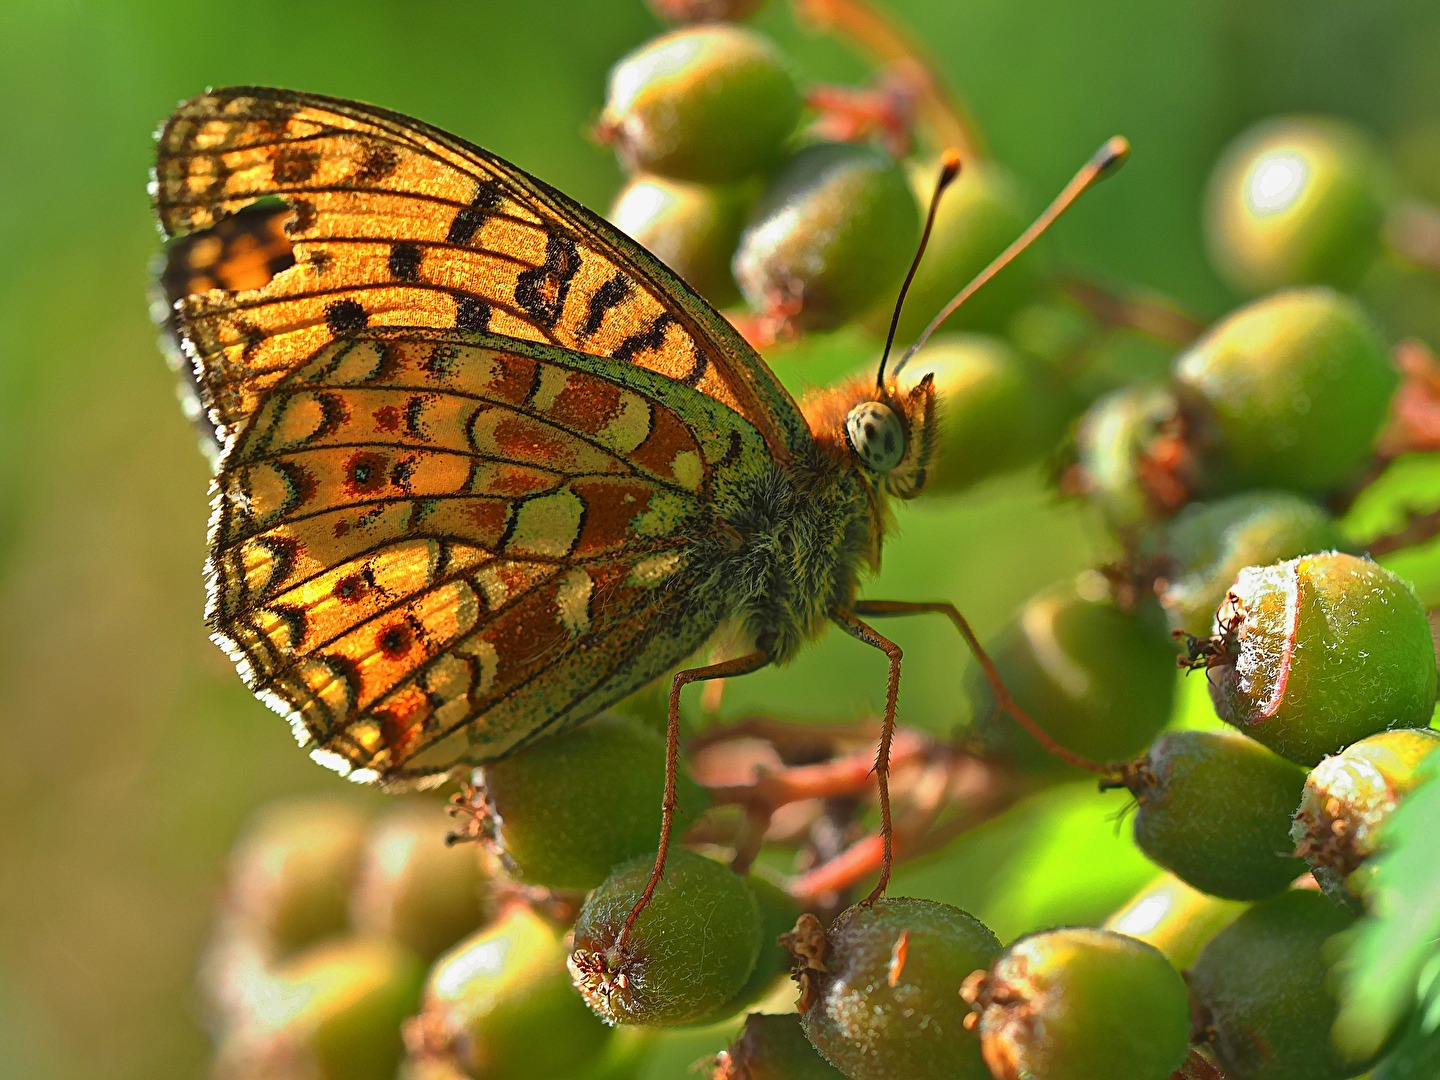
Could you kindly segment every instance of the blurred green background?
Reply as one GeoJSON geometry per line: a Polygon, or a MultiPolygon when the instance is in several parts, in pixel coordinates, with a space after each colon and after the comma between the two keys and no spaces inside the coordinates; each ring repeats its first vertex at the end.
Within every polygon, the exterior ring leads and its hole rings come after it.
{"type": "MultiPolygon", "coordinates": [[[[193,994],[193,973],[230,841],[252,807],[279,793],[345,786],[297,751],[284,724],[251,698],[203,630],[201,576],[208,471],[183,420],[146,311],[147,263],[158,247],[145,192],[152,132],[177,102],[212,84],[263,82],[367,100],[423,118],[489,147],[602,211],[621,179],[612,159],[583,134],[600,105],[606,67],[658,28],[640,0],[250,2],[242,5],[151,0],[4,0],[0,8],[0,652],[0,1075],[31,1078],[169,1078],[203,1074],[207,1046],[193,994]]],[[[1210,318],[1233,303],[1203,259],[1198,196],[1219,146],[1253,119],[1279,111],[1327,111],[1361,120],[1385,139],[1410,190],[1440,198],[1440,8],[1433,0],[882,0],[924,40],[977,115],[997,157],[1020,175],[1037,207],[1108,134],[1122,132],[1135,144],[1132,165],[1079,207],[1054,240],[1060,258],[1117,279],[1161,288],[1210,318]]],[[[1104,555],[1100,528],[1027,477],[992,485],[959,502],[908,508],[874,596],[955,599],[983,630],[995,628],[1031,591],[1104,555]]],[[[964,857],[909,870],[899,885],[993,913],[1002,936],[1018,932],[1044,895],[1069,895],[1082,914],[1121,898],[1145,871],[1106,818],[1118,805],[1095,800],[1064,828],[1025,834],[1022,818],[1000,822],[974,839],[964,857]]],[[[874,707],[883,695],[883,660],[834,635],[790,667],[732,685],[725,706],[845,718],[874,707]]],[[[946,629],[922,623],[895,628],[907,651],[905,719],[941,730],[957,722],[962,652],[946,629]]],[[[812,79],[860,81],[868,69],[838,42],[798,31],[779,0],[760,18],[812,79]]],[[[779,362],[788,381],[820,380],[862,359],[871,346],[851,339],[779,362]]],[[[1415,318],[1436,320],[1423,291],[1415,318]]]]}

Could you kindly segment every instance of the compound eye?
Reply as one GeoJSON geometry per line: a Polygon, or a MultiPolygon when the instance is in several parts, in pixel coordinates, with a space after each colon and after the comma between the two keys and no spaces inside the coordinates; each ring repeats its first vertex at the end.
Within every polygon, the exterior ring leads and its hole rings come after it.
{"type": "Polygon", "coordinates": [[[865,401],[852,408],[845,420],[846,438],[854,454],[867,469],[879,473],[887,472],[897,467],[904,457],[906,448],[906,434],[901,420],[892,409],[879,401],[865,401]]]}

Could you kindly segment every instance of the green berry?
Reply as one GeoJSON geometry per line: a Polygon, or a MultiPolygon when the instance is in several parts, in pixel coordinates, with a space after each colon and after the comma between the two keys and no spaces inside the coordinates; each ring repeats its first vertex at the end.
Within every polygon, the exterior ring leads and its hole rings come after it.
{"type": "Polygon", "coordinates": [[[988,1077],[976,1036],[966,1028],[967,1008],[956,992],[961,982],[976,969],[988,966],[1000,950],[992,932],[967,912],[938,902],[909,898],[882,898],[872,906],[856,905],[842,913],[822,938],[817,921],[803,917],[792,938],[802,981],[802,1025],[811,1043],[850,1080],[984,1080],[988,1077]]]}
{"type": "Polygon", "coordinates": [[[746,189],[685,183],[652,176],[634,177],[617,196],[608,217],[617,227],[644,246],[717,308],[729,305],[740,299],[729,265],[751,202],[746,189]]]}
{"type": "Polygon", "coordinates": [[[733,25],[715,24],[679,29],[658,37],[620,60],[610,72],[606,104],[597,127],[602,138],[612,143],[626,168],[695,182],[733,182],[763,171],[779,158],[800,117],[802,98],[783,56],[766,37],[733,25]]]}
{"type": "Polygon", "coordinates": [[[377,822],[371,834],[352,900],[352,922],[359,932],[391,937],[429,960],[481,925],[489,915],[490,893],[481,851],[473,845],[447,845],[445,819],[440,807],[429,801],[393,812],[377,822]]]}
{"type": "Polygon", "coordinates": [[[747,881],[756,900],[760,923],[761,945],[755,965],[744,984],[726,1007],[733,1014],[765,997],[782,977],[788,976],[790,969],[790,953],[780,942],[781,936],[789,932],[801,913],[795,900],[781,887],[758,873],[752,873],[747,881]]]}
{"type": "MultiPolygon", "coordinates": [[[[1176,685],[1173,646],[1140,611],[1126,611],[1110,598],[1098,576],[1087,574],[1034,595],[989,649],[1014,700],[1060,744],[1081,755],[1099,761],[1121,760],[1141,752],[1168,721],[1176,685]]],[[[1010,716],[998,710],[987,682],[977,669],[968,676],[967,688],[977,735],[989,750],[1028,769],[1050,770],[1060,767],[1010,716]]]]}
{"type": "MultiPolygon", "coordinates": [[[[1012,173],[994,162],[968,163],[942,197],[927,249],[911,285],[898,328],[899,341],[915,339],[937,313],[1022,233],[1030,223],[1012,173]]],[[[1003,331],[1012,315],[1036,297],[1041,281],[1038,253],[1031,251],[1020,257],[966,302],[944,325],[951,330],[1003,331]]],[[[908,171],[918,204],[928,205],[939,171],[939,164],[929,162],[908,171]]],[[[885,335],[891,318],[894,296],[885,297],[866,315],[865,326],[877,335],[885,335]]]]}
{"type": "Polygon", "coordinates": [[[885,153],[859,145],[826,143],[809,146],[792,157],[770,181],[742,235],[733,263],[735,277],[750,307],[775,321],[781,331],[830,330],[852,319],[887,295],[893,297],[919,237],[920,213],[902,167],[885,153]]]}
{"type": "Polygon", "coordinates": [[[298,798],[272,802],[257,813],[233,852],[226,912],[236,930],[260,937],[276,956],[284,956],[326,937],[348,931],[350,898],[367,843],[368,813],[351,801],[327,798],[298,798]]]}
{"type": "Polygon", "coordinates": [[[1384,729],[1426,726],[1435,706],[1437,680],[1435,651],[1425,611],[1409,585],[1370,560],[1341,553],[1324,553],[1241,571],[1217,619],[1218,635],[1208,643],[1210,694],[1220,717],[1276,752],[1308,767],[1351,743],[1384,729]]]}
{"type": "Polygon", "coordinates": [[[1122,934],[1091,928],[1067,928],[1030,935],[1009,946],[989,971],[968,979],[962,992],[977,1007],[983,1056],[996,1080],[1115,1080],[1167,1080],[1188,1054],[1189,1002],[1184,980],[1156,948],[1122,934]]]}
{"type": "Polygon", "coordinates": [[[1033,463],[1048,449],[1056,437],[1058,410],[1034,367],[1003,339],[977,335],[954,335],[935,338],[907,363],[900,378],[904,386],[912,386],[928,373],[933,375],[942,418],[927,479],[928,491],[951,493],[962,491],[985,479],[1033,463]]]}
{"type": "Polygon", "coordinates": [[[609,1023],[673,1026],[711,1022],[725,1015],[755,966],[761,947],[761,921],[755,897],[744,880],[721,864],[686,849],[672,849],[662,880],[623,944],[616,944],[627,919],[650,877],[652,858],[642,858],[623,865],[586,899],[577,923],[569,966],[572,978],[592,1010],[609,1023]]]}
{"type": "Polygon", "coordinates": [[[740,21],[755,13],[763,4],[765,0],[647,0],[648,5],[658,16],[671,22],[685,24],[701,22],[740,21]]]}
{"type": "Polygon", "coordinates": [[[1193,428],[1187,436],[1201,458],[1207,484],[1213,488],[1278,487],[1313,493],[1333,488],[1355,475],[1369,458],[1400,379],[1377,329],[1357,302],[1323,287],[1282,291],[1252,303],[1221,320],[1175,362],[1174,376],[1193,428]]]}
{"type": "Polygon", "coordinates": [[[1386,171],[1372,136],[1350,123],[1325,117],[1270,118],[1248,130],[1227,147],[1210,178],[1205,215],[1206,237],[1214,264],[1228,283],[1244,293],[1254,294],[1289,285],[1319,283],[1347,287],[1359,280],[1378,252],[1389,198],[1386,171]]]}
{"type": "Polygon", "coordinates": [[[271,992],[256,1001],[246,1024],[220,1046],[215,1074],[239,1080],[265,1080],[277,1076],[307,1077],[311,1080],[391,1080],[404,1051],[400,1025],[417,1005],[423,970],[418,958],[393,942],[374,938],[339,938],[316,945],[285,962],[276,970],[271,992]]]}
{"type": "Polygon", "coordinates": [[[1247,566],[1262,565],[1339,546],[1343,540],[1332,518],[1314,502],[1286,491],[1249,492],[1212,501],[1190,504],[1161,528],[1154,556],[1163,563],[1163,581],[1157,592],[1172,627],[1195,636],[1209,635],[1214,615],[1240,570],[1247,566]]]}
{"type": "Polygon", "coordinates": [[[1421,764],[1440,746],[1440,733],[1429,729],[1403,729],[1382,732],[1359,741],[1319,763],[1308,776],[1292,830],[1293,840],[1327,895],[1343,904],[1359,906],[1351,877],[1375,853],[1384,825],[1399,803],[1425,774],[1421,764]]]}
{"type": "Polygon", "coordinates": [[[1169,515],[1188,500],[1192,483],[1180,438],[1180,415],[1177,401],[1169,388],[1140,383],[1109,393],[1094,403],[1082,417],[1076,428],[1076,460],[1079,489],[1096,506],[1112,528],[1123,534],[1169,515]]]}
{"type": "MultiPolygon", "coordinates": [[[[617,864],[654,851],[660,831],[665,762],[665,738],[638,719],[608,714],[541,741],[484,768],[483,783],[496,817],[496,841],[515,877],[522,881],[551,888],[588,889],[599,885],[617,864]]],[[[682,772],[679,795],[681,813],[695,818],[705,807],[704,793],[682,772]]]]}
{"type": "Polygon", "coordinates": [[[1289,840],[1290,820],[1305,784],[1305,771],[1237,732],[1184,730],[1160,735],[1146,754],[1129,767],[1127,785],[1138,803],[1134,821],[1135,842],[1148,857],[1198,889],[1215,896],[1232,899],[1257,899],[1279,892],[1306,871],[1303,861],[1292,856],[1289,840]]]}
{"type": "Polygon", "coordinates": [[[1192,964],[1205,944],[1247,908],[1241,902],[1222,899],[1200,891],[1169,872],[1158,876],[1106,920],[1104,928],[1133,937],[1159,949],[1177,970],[1183,971],[1192,964]]]}
{"type": "Polygon", "coordinates": [[[803,1032],[799,1015],[793,1013],[784,1015],[750,1014],[739,1036],[718,1058],[709,1080],[845,1080],[844,1075],[827,1062],[810,1043],[803,1032]]]}
{"type": "Polygon", "coordinates": [[[476,1080],[567,1080],[604,1053],[613,1033],[591,1014],[569,983],[563,935],[526,906],[515,904],[506,909],[494,924],[459,943],[437,961],[427,980],[418,1038],[423,1054],[453,1058],[476,1080]]]}
{"type": "Polygon", "coordinates": [[[1338,1007],[1332,993],[1328,941],[1351,925],[1353,918],[1312,890],[1292,890],[1256,904],[1210,942],[1188,974],[1201,1026],[1231,1080],[1340,1080],[1361,1074],[1367,1063],[1347,1061],[1334,1046],[1330,1035],[1338,1007]]]}

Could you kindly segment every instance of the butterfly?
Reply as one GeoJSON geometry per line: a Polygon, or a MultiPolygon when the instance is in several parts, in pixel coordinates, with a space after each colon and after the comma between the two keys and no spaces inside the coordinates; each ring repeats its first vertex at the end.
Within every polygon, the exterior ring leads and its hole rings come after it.
{"type": "Polygon", "coordinates": [[[885,724],[876,770],[885,824],[881,891],[890,867],[887,749],[897,704],[902,652],[865,617],[941,611],[974,640],[953,605],[861,601],[859,582],[878,567],[892,499],[911,499],[923,489],[937,419],[932,379],[859,378],[796,402],[732,325],[642,247],[560,192],[483,149],[398,113],[317,95],[255,87],[213,90],[181,105],[160,130],[151,196],[167,245],[161,276],[164,316],[183,353],[203,424],[218,449],[208,541],[206,621],[252,691],[287,720],[316,759],[355,779],[395,787],[433,784],[583,720],[670,671],[669,773],[656,882],[672,828],[680,689],[786,662],[831,623],[889,658],[885,724]],[[735,655],[702,666],[678,667],[713,639],[745,642],[735,655]]]}

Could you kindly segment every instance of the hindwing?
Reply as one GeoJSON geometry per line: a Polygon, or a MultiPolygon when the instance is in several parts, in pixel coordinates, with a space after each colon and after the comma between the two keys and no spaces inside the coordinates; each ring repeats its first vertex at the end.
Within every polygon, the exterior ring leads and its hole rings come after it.
{"type": "Polygon", "coordinates": [[[411,781],[493,758],[549,730],[586,717],[650,680],[702,644],[716,626],[696,590],[707,572],[691,560],[768,464],[770,453],[759,431],[735,412],[695,389],[644,368],[549,346],[484,335],[396,328],[364,330],[324,346],[271,387],[228,447],[215,480],[208,569],[208,619],[252,689],[285,716],[321,759],[363,779],[411,781]]]}

